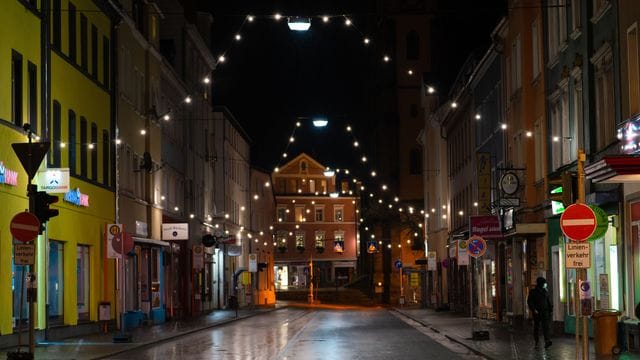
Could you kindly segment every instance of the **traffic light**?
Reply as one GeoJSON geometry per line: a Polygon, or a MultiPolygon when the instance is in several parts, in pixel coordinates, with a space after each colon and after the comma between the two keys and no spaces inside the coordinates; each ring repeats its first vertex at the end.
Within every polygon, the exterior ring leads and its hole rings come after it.
{"type": "Polygon", "coordinates": [[[564,209],[575,202],[573,189],[575,188],[574,183],[577,180],[574,174],[570,172],[563,172],[561,176],[549,179],[549,198],[552,202],[552,208],[554,209],[553,213],[558,213],[564,211],[564,209]]]}
{"type": "Polygon", "coordinates": [[[59,215],[59,211],[56,209],[50,209],[50,205],[58,202],[59,198],[56,196],[50,195],[44,191],[38,191],[35,195],[35,214],[40,221],[41,225],[40,233],[44,232],[44,224],[51,218],[59,215]]]}

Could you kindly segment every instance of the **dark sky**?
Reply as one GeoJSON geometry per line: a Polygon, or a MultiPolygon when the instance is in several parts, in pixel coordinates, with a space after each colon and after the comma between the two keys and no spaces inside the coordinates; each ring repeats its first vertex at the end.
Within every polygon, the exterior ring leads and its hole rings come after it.
{"type": "MultiPolygon", "coordinates": [[[[298,116],[307,117],[323,115],[329,118],[331,127],[321,130],[302,126],[290,154],[305,151],[313,154],[326,163],[344,167],[349,165],[339,161],[340,154],[351,151],[351,139],[345,136],[343,129],[346,123],[353,124],[359,139],[366,141],[368,133],[375,130],[367,127],[367,107],[372,107],[367,97],[371,95],[362,87],[371,79],[381,75],[380,56],[385,50],[376,46],[364,47],[360,33],[344,26],[344,20],[336,18],[324,25],[317,15],[350,14],[356,26],[366,34],[375,34],[377,2],[373,0],[325,1],[309,1],[301,0],[273,2],[272,1],[214,1],[208,6],[214,17],[213,40],[213,52],[216,57],[225,50],[227,61],[214,72],[214,104],[227,106],[247,131],[252,140],[252,163],[270,170],[281,160],[281,155],[298,116]],[[264,16],[280,12],[284,15],[300,15],[313,17],[311,30],[305,33],[289,31],[285,19],[278,22],[264,16]],[[233,38],[247,14],[257,14],[256,22],[244,25],[241,41],[236,43],[233,38]]],[[[438,8],[434,15],[432,60],[434,65],[434,75],[443,90],[447,88],[468,55],[474,50],[484,51],[488,47],[491,31],[505,13],[505,0],[439,0],[438,8]]],[[[383,42],[374,36],[371,40],[378,45],[383,42]]]]}

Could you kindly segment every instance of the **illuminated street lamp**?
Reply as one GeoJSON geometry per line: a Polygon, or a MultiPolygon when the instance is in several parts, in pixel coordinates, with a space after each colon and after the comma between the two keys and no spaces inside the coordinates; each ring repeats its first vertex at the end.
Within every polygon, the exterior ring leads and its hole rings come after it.
{"type": "Polygon", "coordinates": [[[290,30],[295,31],[308,31],[311,25],[311,22],[309,18],[294,17],[290,17],[289,19],[288,17],[288,26],[290,30]]]}

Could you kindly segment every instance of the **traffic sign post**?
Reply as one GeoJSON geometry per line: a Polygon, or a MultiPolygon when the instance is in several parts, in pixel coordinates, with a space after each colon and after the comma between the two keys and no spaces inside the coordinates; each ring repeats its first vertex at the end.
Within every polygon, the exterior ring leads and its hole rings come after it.
{"type": "Polygon", "coordinates": [[[587,205],[579,203],[575,203],[566,208],[560,219],[560,226],[563,234],[571,240],[580,242],[585,241],[592,236],[598,225],[596,215],[592,209],[587,205]]]}
{"type": "Polygon", "coordinates": [[[22,242],[30,242],[39,235],[40,227],[40,222],[38,218],[33,214],[28,212],[22,212],[15,215],[12,219],[10,225],[10,231],[13,236],[18,240],[22,242]]]}
{"type": "Polygon", "coordinates": [[[484,255],[487,249],[487,244],[485,239],[480,236],[475,235],[470,237],[467,243],[468,251],[470,256],[476,258],[480,257],[484,255]]]}

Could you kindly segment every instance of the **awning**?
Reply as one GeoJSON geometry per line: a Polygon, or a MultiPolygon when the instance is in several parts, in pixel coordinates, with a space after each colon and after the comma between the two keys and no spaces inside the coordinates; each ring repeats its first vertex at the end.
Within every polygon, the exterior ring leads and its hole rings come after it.
{"type": "Polygon", "coordinates": [[[585,167],[584,171],[587,178],[591,180],[595,183],[615,183],[636,182],[640,182],[640,157],[631,155],[613,155],[611,156],[606,156],[602,159],[585,167]]]}
{"type": "Polygon", "coordinates": [[[170,243],[165,241],[152,239],[147,238],[133,237],[132,237],[135,243],[141,243],[153,245],[158,246],[169,247],[170,243]]]}
{"type": "Polygon", "coordinates": [[[504,234],[504,237],[520,236],[529,235],[541,235],[546,234],[547,230],[547,223],[516,223],[514,229],[504,234]]]}

